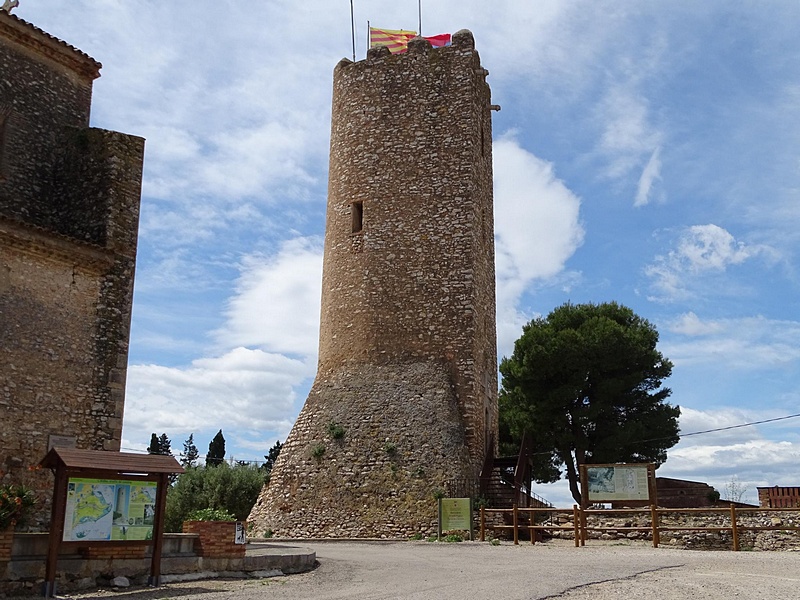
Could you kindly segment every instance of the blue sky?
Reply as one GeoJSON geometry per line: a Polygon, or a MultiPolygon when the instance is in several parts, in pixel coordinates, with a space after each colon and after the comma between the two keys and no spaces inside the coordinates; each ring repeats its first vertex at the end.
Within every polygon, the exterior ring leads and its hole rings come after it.
{"type": "MultiPolygon", "coordinates": [[[[619,301],[657,325],[662,353],[674,362],[671,403],[681,405],[684,434],[800,414],[800,280],[797,267],[800,239],[800,5],[793,2],[730,2],[538,1],[427,0],[421,5],[424,35],[471,29],[500,112],[494,114],[494,144],[499,354],[509,355],[524,323],[564,303],[619,301]]],[[[123,448],[144,450],[152,432],[167,433],[177,450],[191,432],[202,454],[218,428],[224,431],[229,458],[261,460],[276,440],[285,440],[315,373],[333,67],[352,53],[349,3],[343,0],[208,1],[22,0],[14,14],[79,48],[105,65],[94,89],[92,125],[147,138],[123,448]]],[[[688,437],[671,450],[658,475],[708,482],[722,492],[734,477],[754,503],[756,485],[800,485],[800,418],[688,437]]],[[[358,60],[365,56],[366,21],[378,27],[417,29],[418,7],[415,1],[354,0],[358,60]]],[[[564,485],[538,486],[536,492],[560,505],[572,503],[564,485]]]]}

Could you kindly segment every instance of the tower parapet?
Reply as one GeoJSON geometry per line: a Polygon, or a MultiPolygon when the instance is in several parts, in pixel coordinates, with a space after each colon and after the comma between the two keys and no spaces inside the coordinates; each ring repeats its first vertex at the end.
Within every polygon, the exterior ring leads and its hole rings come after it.
{"type": "Polygon", "coordinates": [[[386,48],[372,48],[363,62],[341,61],[334,70],[332,125],[321,309],[319,365],[314,385],[250,518],[257,529],[295,536],[358,536],[403,535],[436,527],[432,492],[446,489],[451,480],[476,478],[497,428],[497,400],[490,90],[469,30],[453,35],[452,46],[435,49],[423,38],[411,40],[407,54],[391,55],[386,48]],[[333,437],[334,425],[345,435],[333,437]]]}

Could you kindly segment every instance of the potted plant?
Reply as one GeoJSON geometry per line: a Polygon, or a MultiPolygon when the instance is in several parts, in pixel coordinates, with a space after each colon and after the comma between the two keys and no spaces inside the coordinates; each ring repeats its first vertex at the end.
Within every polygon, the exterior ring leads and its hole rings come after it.
{"type": "Polygon", "coordinates": [[[22,485],[10,484],[2,484],[0,488],[0,561],[10,561],[13,533],[15,526],[22,523],[26,515],[37,502],[32,490],[22,485]]]}

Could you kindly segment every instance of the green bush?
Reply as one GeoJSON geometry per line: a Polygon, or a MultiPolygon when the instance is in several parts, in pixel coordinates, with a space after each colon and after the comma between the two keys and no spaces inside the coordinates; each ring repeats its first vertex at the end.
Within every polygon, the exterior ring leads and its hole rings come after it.
{"type": "Polygon", "coordinates": [[[32,490],[23,485],[4,484],[0,486],[0,532],[8,527],[13,527],[18,524],[22,524],[27,515],[36,503],[36,499],[32,490]]]}
{"type": "Polygon", "coordinates": [[[317,443],[311,447],[311,454],[315,459],[320,460],[324,456],[326,449],[323,444],[317,443]]]}
{"type": "Polygon", "coordinates": [[[191,467],[178,477],[177,482],[168,490],[165,519],[165,531],[170,532],[180,532],[184,521],[194,512],[204,509],[224,510],[238,520],[242,521],[246,520],[265,482],[265,473],[254,466],[238,465],[231,466],[224,462],[216,467],[191,467]]]}
{"type": "Polygon", "coordinates": [[[236,517],[226,510],[224,509],[219,509],[205,508],[193,512],[186,516],[186,520],[191,521],[236,521],[236,517]]]}
{"type": "Polygon", "coordinates": [[[337,423],[332,421],[328,425],[328,432],[331,437],[336,440],[342,439],[345,435],[346,431],[342,426],[337,423]]]}

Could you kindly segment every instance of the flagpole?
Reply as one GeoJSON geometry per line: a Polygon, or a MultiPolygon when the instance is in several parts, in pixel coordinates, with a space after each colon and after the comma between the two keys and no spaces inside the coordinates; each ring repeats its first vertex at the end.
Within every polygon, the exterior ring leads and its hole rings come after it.
{"type": "Polygon", "coordinates": [[[354,11],[353,6],[353,0],[350,0],[351,16],[351,29],[352,45],[352,49],[353,63],[356,59],[355,33],[354,11]]]}
{"type": "Polygon", "coordinates": [[[422,26],[421,5],[421,0],[418,0],[418,9],[419,25],[418,30],[419,28],[419,36],[422,36],[422,26]]]}
{"type": "Polygon", "coordinates": [[[366,41],[367,52],[371,47],[371,37],[370,39],[371,33],[370,22],[368,19],[367,24],[367,43],[366,41]]]}

